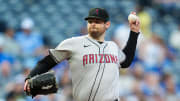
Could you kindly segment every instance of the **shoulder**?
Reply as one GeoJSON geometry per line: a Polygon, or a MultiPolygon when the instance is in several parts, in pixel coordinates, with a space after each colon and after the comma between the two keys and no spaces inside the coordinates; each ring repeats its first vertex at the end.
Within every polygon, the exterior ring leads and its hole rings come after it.
{"type": "Polygon", "coordinates": [[[15,35],[15,37],[19,37],[23,36],[23,33],[21,32],[16,32],[15,35]]]}
{"type": "Polygon", "coordinates": [[[79,42],[84,39],[85,39],[85,36],[76,36],[78,37],[74,37],[68,38],[62,41],[61,43],[75,43],[79,42]]]}
{"type": "Polygon", "coordinates": [[[119,48],[118,47],[118,46],[115,42],[111,41],[105,41],[109,44],[108,45],[115,47],[119,48]]]}
{"type": "Polygon", "coordinates": [[[83,42],[81,41],[85,39],[85,36],[77,36],[79,37],[74,37],[68,38],[59,43],[59,45],[55,48],[58,49],[71,49],[75,46],[79,45],[79,44],[83,42]],[[73,46],[73,47],[72,48],[72,46],[73,46]]]}
{"type": "Polygon", "coordinates": [[[32,34],[30,35],[37,37],[42,37],[42,34],[39,32],[35,31],[30,33],[32,34]]]}

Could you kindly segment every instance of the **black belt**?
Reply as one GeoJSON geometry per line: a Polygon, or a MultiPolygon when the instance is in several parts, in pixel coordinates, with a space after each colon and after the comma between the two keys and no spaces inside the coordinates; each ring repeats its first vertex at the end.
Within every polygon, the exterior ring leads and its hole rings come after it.
{"type": "Polygon", "coordinates": [[[113,100],[116,101],[118,101],[118,99],[113,100]]]}

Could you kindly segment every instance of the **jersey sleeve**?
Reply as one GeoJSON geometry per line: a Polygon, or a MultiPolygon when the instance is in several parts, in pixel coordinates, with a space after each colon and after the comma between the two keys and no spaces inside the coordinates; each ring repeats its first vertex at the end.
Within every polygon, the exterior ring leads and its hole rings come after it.
{"type": "Polygon", "coordinates": [[[126,55],[124,53],[115,42],[111,42],[111,45],[114,46],[117,51],[115,52],[118,52],[118,63],[120,64],[126,59],[126,55]]]}
{"type": "Polygon", "coordinates": [[[118,53],[119,61],[120,65],[126,58],[126,56],[120,48],[118,53]]]}
{"type": "Polygon", "coordinates": [[[67,39],[63,41],[54,49],[50,49],[49,52],[50,54],[57,63],[61,62],[62,61],[71,57],[72,52],[72,48],[73,44],[72,45],[73,41],[72,43],[71,39],[67,39]]]}

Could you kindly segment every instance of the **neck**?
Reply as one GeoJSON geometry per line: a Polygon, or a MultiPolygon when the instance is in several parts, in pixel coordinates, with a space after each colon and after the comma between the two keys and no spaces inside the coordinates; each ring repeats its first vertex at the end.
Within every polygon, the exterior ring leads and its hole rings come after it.
{"type": "Polygon", "coordinates": [[[106,33],[103,34],[100,36],[96,38],[92,37],[89,33],[88,36],[89,37],[100,42],[104,42],[105,34],[106,33]]]}

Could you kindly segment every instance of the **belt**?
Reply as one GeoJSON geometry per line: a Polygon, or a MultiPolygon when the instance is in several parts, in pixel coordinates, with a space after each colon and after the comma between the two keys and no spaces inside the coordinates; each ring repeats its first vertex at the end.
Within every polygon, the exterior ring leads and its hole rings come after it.
{"type": "Polygon", "coordinates": [[[118,99],[113,100],[116,101],[118,101],[118,99]]]}

